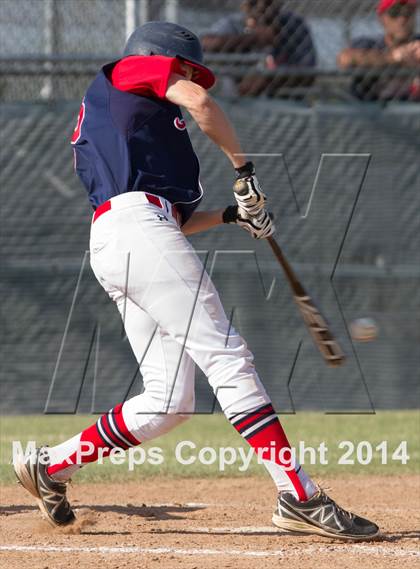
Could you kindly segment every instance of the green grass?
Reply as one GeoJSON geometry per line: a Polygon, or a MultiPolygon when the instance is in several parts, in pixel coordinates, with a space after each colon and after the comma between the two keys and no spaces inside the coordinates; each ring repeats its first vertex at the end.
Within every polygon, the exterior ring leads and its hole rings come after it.
{"type": "MultiPolygon", "coordinates": [[[[315,464],[304,467],[315,477],[325,477],[333,475],[375,474],[388,475],[416,473],[420,472],[420,413],[415,411],[397,411],[393,412],[380,412],[375,415],[326,415],[319,413],[300,412],[295,415],[283,416],[282,421],[292,445],[304,440],[306,446],[318,447],[321,442],[326,442],[328,465],[315,464]],[[388,444],[387,464],[381,464],[380,452],[374,450],[371,463],[364,466],[357,463],[353,465],[339,465],[338,460],[345,450],[338,447],[339,442],[347,440],[354,442],[367,441],[374,447],[383,441],[388,444]],[[391,459],[392,453],[402,441],[407,441],[409,459],[406,465],[391,459]]],[[[198,451],[203,447],[211,446],[218,452],[221,447],[242,447],[246,453],[249,447],[221,415],[196,416],[168,434],[142,446],[146,451],[154,446],[161,447],[164,463],[157,466],[146,463],[136,466],[130,473],[127,463],[117,466],[105,459],[104,465],[89,465],[76,475],[79,482],[97,482],[136,480],[150,476],[191,477],[211,477],[257,475],[266,475],[264,466],[258,465],[255,457],[246,473],[237,469],[242,463],[239,458],[233,466],[227,466],[223,472],[219,471],[218,464],[204,465],[198,462],[188,466],[182,465],[175,459],[175,447],[182,441],[192,441],[197,447],[196,451],[186,450],[185,454],[198,451]]],[[[39,444],[47,444],[51,446],[70,437],[95,421],[96,416],[3,416],[0,421],[0,484],[15,482],[10,462],[12,453],[12,440],[21,441],[23,448],[30,439],[39,444]]],[[[355,459],[355,451],[351,457],[355,459]]]]}

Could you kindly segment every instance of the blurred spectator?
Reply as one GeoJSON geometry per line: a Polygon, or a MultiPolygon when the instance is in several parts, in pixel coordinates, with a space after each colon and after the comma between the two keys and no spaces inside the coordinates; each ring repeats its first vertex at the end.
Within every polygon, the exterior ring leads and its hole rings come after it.
{"type": "MultiPolygon", "coordinates": [[[[225,52],[244,53],[261,51],[265,53],[265,60],[263,68],[273,70],[287,66],[314,67],[316,63],[316,55],[310,32],[303,18],[291,12],[282,11],[282,0],[245,0],[242,4],[240,13],[228,16],[216,22],[201,38],[204,49],[208,52],[225,52]]],[[[240,94],[257,95],[268,87],[275,89],[286,81],[288,86],[301,86],[303,82],[308,84],[308,78],[302,78],[302,75],[291,78],[287,74],[280,78],[267,77],[260,74],[252,74],[243,78],[239,87],[240,94]]],[[[309,85],[313,79],[309,77],[309,85]]]]}
{"type": "Polygon", "coordinates": [[[362,100],[407,100],[420,101],[420,74],[415,77],[404,77],[396,72],[392,74],[392,69],[411,68],[420,69],[420,35],[415,33],[416,15],[416,0],[380,0],[377,9],[377,14],[386,34],[382,37],[374,38],[362,37],[353,41],[351,47],[343,50],[338,56],[337,61],[339,66],[344,69],[353,67],[360,68],[372,68],[371,72],[364,72],[355,79],[352,86],[353,93],[362,100]],[[383,74],[378,68],[390,66],[390,70],[383,74]]]}

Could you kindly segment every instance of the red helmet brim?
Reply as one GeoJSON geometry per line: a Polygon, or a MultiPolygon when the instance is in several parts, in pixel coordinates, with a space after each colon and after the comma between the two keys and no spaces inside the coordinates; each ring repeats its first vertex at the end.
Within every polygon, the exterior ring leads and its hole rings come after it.
{"type": "Polygon", "coordinates": [[[215,84],[216,78],[213,72],[207,67],[199,63],[189,60],[183,58],[179,58],[188,63],[191,67],[195,69],[198,73],[192,81],[202,86],[206,90],[211,88],[215,84]]]}

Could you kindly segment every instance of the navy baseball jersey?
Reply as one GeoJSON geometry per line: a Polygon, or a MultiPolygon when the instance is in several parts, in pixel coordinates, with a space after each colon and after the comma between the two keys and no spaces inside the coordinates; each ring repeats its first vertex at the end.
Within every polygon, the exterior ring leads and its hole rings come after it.
{"type": "MultiPolygon", "coordinates": [[[[75,168],[87,191],[91,203],[94,209],[114,196],[131,191],[146,191],[162,197],[177,205],[184,224],[198,205],[202,194],[199,182],[199,163],[192,146],[180,108],[164,98],[162,90],[166,91],[167,79],[150,96],[140,95],[141,89],[134,93],[116,88],[110,80],[115,62],[103,67],[88,89],[83,101],[72,140],[75,156],[75,168]]],[[[171,59],[153,56],[141,58],[156,67],[159,75],[159,60],[171,59]]],[[[171,69],[166,67],[168,75],[171,69]]]]}

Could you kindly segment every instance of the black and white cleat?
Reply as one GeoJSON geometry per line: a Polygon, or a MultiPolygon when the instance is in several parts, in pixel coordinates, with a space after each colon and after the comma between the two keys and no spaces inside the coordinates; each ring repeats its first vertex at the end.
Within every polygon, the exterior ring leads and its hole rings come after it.
{"type": "Polygon", "coordinates": [[[321,535],[327,537],[349,540],[370,540],[379,535],[379,529],[376,524],[343,509],[320,489],[313,497],[306,501],[299,501],[290,493],[281,493],[278,498],[277,508],[273,515],[272,521],[274,525],[286,531],[321,535]]]}
{"type": "Polygon", "coordinates": [[[41,447],[34,453],[26,458],[22,455],[16,459],[13,465],[15,473],[20,483],[30,494],[34,496],[43,515],[52,526],[64,526],[70,524],[76,520],[75,515],[66,497],[67,485],[66,483],[54,481],[49,476],[46,471],[49,462],[48,455],[48,449],[45,447],[41,447]]]}

